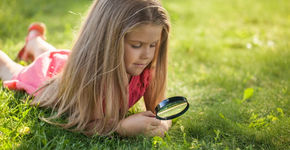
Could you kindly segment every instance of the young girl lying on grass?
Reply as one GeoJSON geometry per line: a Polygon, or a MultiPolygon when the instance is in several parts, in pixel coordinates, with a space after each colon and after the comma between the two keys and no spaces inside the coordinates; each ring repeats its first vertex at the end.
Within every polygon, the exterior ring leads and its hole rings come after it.
{"type": "Polygon", "coordinates": [[[24,90],[29,94],[35,96],[30,105],[56,109],[57,114],[43,120],[70,130],[81,132],[87,135],[108,135],[115,131],[123,136],[145,135],[150,136],[162,136],[171,127],[171,121],[160,121],[155,118],[154,108],[161,100],[165,98],[165,93],[167,70],[168,37],[170,26],[166,11],[157,0],[98,0],[93,3],[86,20],[83,25],[78,37],[71,51],[57,49],[45,41],[45,25],[41,23],[34,23],[30,25],[24,48],[18,54],[18,59],[34,61],[29,66],[21,66],[10,59],[4,52],[0,51],[0,77],[3,81],[4,86],[10,89],[17,90],[24,90]],[[134,105],[143,95],[147,111],[135,114],[125,118],[128,109],[134,105]],[[60,123],[52,120],[63,116],[67,117],[65,123],[60,123]]]}

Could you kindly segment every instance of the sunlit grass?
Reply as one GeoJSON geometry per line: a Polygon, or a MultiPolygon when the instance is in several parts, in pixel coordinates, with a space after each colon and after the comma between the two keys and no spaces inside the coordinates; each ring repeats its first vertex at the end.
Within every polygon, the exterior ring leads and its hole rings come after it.
{"type": "MultiPolygon", "coordinates": [[[[186,96],[190,104],[190,108],[184,116],[174,120],[172,128],[164,138],[155,137],[151,138],[138,137],[130,138],[122,138],[117,135],[109,137],[97,137],[89,138],[81,134],[69,132],[41,121],[38,117],[48,114],[48,110],[31,107],[21,101],[27,97],[23,92],[16,92],[1,88],[0,93],[0,149],[98,149],[209,149],[290,149],[289,88],[289,74],[290,4],[287,0],[259,0],[255,1],[247,0],[210,0],[206,1],[188,0],[177,1],[173,0],[163,0],[163,4],[168,10],[171,17],[172,26],[169,64],[168,97],[178,95],[186,96]]],[[[18,51],[22,48],[28,25],[34,21],[40,21],[45,23],[48,29],[47,40],[58,48],[71,48],[82,20],[91,1],[87,0],[53,0],[49,1],[27,0],[20,1],[14,0],[0,0],[0,49],[6,52],[11,58],[15,58],[18,51]]],[[[141,111],[136,108],[130,112],[141,111]]]]}

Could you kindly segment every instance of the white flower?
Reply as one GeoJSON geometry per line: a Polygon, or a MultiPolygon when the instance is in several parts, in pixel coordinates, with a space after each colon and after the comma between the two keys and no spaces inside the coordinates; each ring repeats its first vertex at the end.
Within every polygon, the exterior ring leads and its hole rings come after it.
{"type": "Polygon", "coordinates": [[[257,35],[256,34],[253,38],[253,44],[258,45],[262,45],[262,43],[257,35]]]}
{"type": "Polygon", "coordinates": [[[270,47],[274,47],[275,43],[271,40],[268,40],[267,42],[267,46],[270,47]]]}
{"type": "Polygon", "coordinates": [[[251,43],[247,43],[246,46],[247,49],[251,49],[252,48],[252,44],[251,43]]]}

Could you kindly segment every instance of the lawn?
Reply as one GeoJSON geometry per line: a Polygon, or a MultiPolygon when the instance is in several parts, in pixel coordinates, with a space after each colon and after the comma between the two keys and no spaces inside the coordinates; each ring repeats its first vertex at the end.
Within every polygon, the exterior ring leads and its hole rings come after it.
{"type": "MultiPolygon", "coordinates": [[[[190,106],[189,111],[184,115],[174,120],[172,128],[164,138],[156,137],[150,138],[141,136],[128,138],[121,137],[116,134],[108,137],[95,136],[90,138],[78,133],[73,133],[41,121],[39,117],[48,114],[48,110],[32,107],[21,101],[28,97],[24,92],[9,91],[1,86],[0,91],[0,149],[235,149],[290,149],[290,96],[289,92],[290,64],[290,4],[288,0],[208,0],[204,1],[194,0],[163,0],[163,4],[170,14],[172,26],[171,30],[167,97],[178,95],[185,96],[189,100],[190,106]]],[[[7,53],[13,60],[24,44],[28,25],[35,21],[46,23],[48,29],[47,36],[48,41],[58,48],[70,49],[82,22],[86,15],[86,11],[92,0],[0,0],[0,49],[7,53]]],[[[141,109],[137,106],[129,112],[133,113],[141,109]]]]}

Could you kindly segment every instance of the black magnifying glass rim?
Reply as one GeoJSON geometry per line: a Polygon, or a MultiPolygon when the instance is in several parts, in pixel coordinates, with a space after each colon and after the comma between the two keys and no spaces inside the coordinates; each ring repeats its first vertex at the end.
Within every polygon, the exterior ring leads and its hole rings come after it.
{"type": "Polygon", "coordinates": [[[189,104],[186,98],[182,96],[174,96],[176,97],[171,97],[162,101],[161,103],[156,106],[155,110],[156,114],[156,118],[160,120],[170,120],[175,118],[178,117],[183,114],[188,110],[189,106],[189,104]],[[181,101],[182,100],[187,103],[187,104],[186,108],[182,111],[174,115],[167,117],[159,117],[157,114],[161,108],[163,108],[166,104],[177,101],[181,101]]]}

